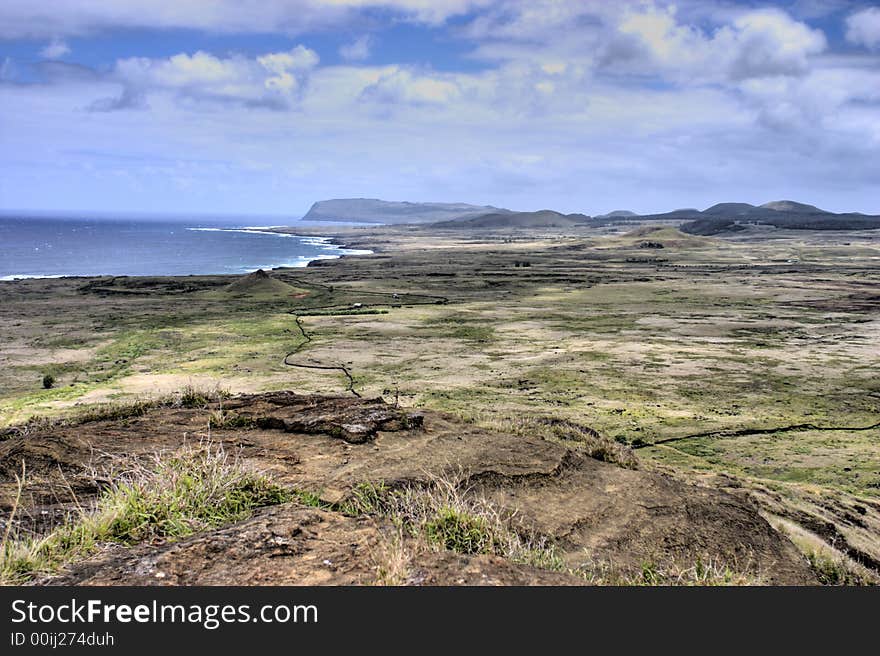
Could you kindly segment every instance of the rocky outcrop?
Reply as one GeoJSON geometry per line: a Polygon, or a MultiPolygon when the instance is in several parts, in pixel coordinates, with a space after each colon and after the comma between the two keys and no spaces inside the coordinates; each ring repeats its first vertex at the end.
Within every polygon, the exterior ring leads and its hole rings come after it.
{"type": "MultiPolygon", "coordinates": [[[[622,570],[637,571],[647,562],[720,562],[774,584],[802,584],[815,582],[807,563],[791,543],[767,523],[746,493],[693,485],[658,472],[626,469],[590,458],[576,448],[543,439],[486,431],[436,412],[415,412],[372,399],[299,395],[283,392],[226,399],[221,403],[230,428],[211,427],[210,438],[239,454],[246,464],[272,475],[281,484],[317,493],[329,509],[351,498],[358,485],[368,480],[394,487],[425,484],[441,475],[468,494],[484,498],[514,517],[524,529],[554,541],[567,567],[576,568],[587,562],[611,562],[622,570]]],[[[364,582],[375,567],[370,558],[387,535],[380,517],[351,517],[292,503],[263,509],[247,520],[170,544],[111,549],[70,569],[61,582],[125,584],[169,583],[192,584],[326,583],[337,584],[364,582]]],[[[34,475],[29,493],[58,505],[97,490],[92,472],[119,455],[135,456],[178,447],[183,441],[208,438],[208,417],[218,412],[219,404],[204,408],[159,408],[129,419],[53,427],[0,442],[0,459],[7,508],[21,460],[34,475]]],[[[512,583],[527,584],[575,582],[570,577],[486,556],[473,556],[433,551],[419,556],[412,582],[448,584],[512,583]]]]}

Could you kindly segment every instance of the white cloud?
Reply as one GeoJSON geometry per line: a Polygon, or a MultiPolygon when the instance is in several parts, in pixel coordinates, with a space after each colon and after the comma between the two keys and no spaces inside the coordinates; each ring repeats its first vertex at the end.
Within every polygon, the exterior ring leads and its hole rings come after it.
{"type": "Polygon", "coordinates": [[[735,53],[729,64],[729,73],[735,79],[780,75],[801,75],[809,70],[808,57],[822,52],[828,46],[823,33],[791,18],[782,11],[769,9],[751,12],[736,19],[733,29],[727,33],[723,32],[714,40],[721,50],[732,46],[735,53]]]}
{"type": "Polygon", "coordinates": [[[279,74],[292,70],[307,70],[316,66],[319,62],[319,57],[314,51],[301,45],[299,45],[289,51],[285,52],[272,53],[258,57],[257,61],[266,69],[279,74]]]}
{"type": "Polygon", "coordinates": [[[419,74],[405,68],[393,67],[373,83],[364,88],[360,97],[369,102],[376,102],[387,105],[393,105],[398,103],[411,104],[444,105],[456,101],[461,97],[462,91],[454,76],[437,74],[431,75],[419,74]]]}
{"type": "Polygon", "coordinates": [[[70,48],[66,42],[55,37],[51,42],[44,47],[40,52],[41,56],[48,59],[58,59],[71,52],[70,48]]]}
{"type": "Polygon", "coordinates": [[[319,57],[315,52],[301,45],[288,52],[274,53],[258,57],[257,62],[264,68],[274,74],[263,81],[266,89],[277,91],[288,96],[300,86],[300,79],[305,77],[308,71],[318,65],[319,57]]]}
{"type": "MultiPolygon", "coordinates": [[[[319,56],[313,51],[300,45],[288,51],[269,53],[252,59],[237,55],[223,58],[201,51],[191,54],[181,53],[164,59],[132,58],[120,60],[116,63],[115,76],[123,85],[123,95],[117,100],[122,101],[128,96],[142,101],[143,96],[156,91],[165,91],[188,100],[216,102],[223,101],[282,108],[298,97],[311,72],[319,62],[319,56]]],[[[98,107],[106,109],[127,108],[130,103],[101,100],[98,107]]]]}
{"type": "Polygon", "coordinates": [[[880,102],[880,72],[866,69],[856,69],[837,67],[822,67],[803,77],[780,77],[745,80],[740,87],[747,100],[758,112],[759,121],[774,129],[803,134],[813,140],[821,135],[838,137],[845,135],[850,138],[872,140],[879,145],[880,128],[867,131],[863,122],[851,122],[851,117],[856,115],[863,116],[865,111],[877,116],[876,104],[880,102]]]}
{"type": "Polygon", "coordinates": [[[129,0],[112,2],[105,0],[68,0],[52,3],[51,11],[45,2],[30,0],[3,0],[0,4],[0,38],[40,38],[88,34],[98,31],[116,28],[196,29],[217,32],[269,32],[295,34],[314,28],[337,25],[369,9],[381,9],[396,13],[401,19],[438,25],[449,18],[488,4],[491,0],[181,0],[129,0]]]}
{"type": "Polygon", "coordinates": [[[653,68],[656,72],[667,74],[677,80],[707,81],[729,79],[735,80],[778,75],[804,75],[809,69],[809,56],[821,53],[826,47],[826,40],[821,31],[813,29],[776,9],[756,10],[742,13],[730,24],[722,26],[712,33],[678,21],[674,6],[659,9],[651,5],[648,9],[630,10],[624,13],[617,27],[617,34],[613,35],[603,50],[604,62],[621,70],[643,70],[653,68]]]}
{"type": "Polygon", "coordinates": [[[373,45],[373,38],[369,35],[364,35],[352,42],[344,45],[339,48],[339,53],[342,58],[347,61],[362,61],[368,59],[373,45]]]}
{"type": "Polygon", "coordinates": [[[853,43],[864,46],[872,50],[880,48],[880,8],[872,7],[860,11],[853,14],[846,19],[847,30],[846,35],[847,40],[853,43]]]}
{"type": "MultiPolygon", "coordinates": [[[[366,65],[357,47],[349,64],[327,66],[309,48],[246,55],[187,51],[170,57],[134,57],[107,64],[110,74],[77,69],[62,62],[3,62],[0,153],[15,153],[0,162],[6,204],[26,204],[46,187],[63,203],[135,204],[173,210],[278,211],[292,214],[321,197],[366,195],[406,199],[460,199],[525,208],[591,212],[621,206],[640,211],[671,209],[678,205],[709,205],[722,198],[762,202],[774,197],[801,197],[831,208],[875,211],[880,146],[880,75],[875,54],[844,50],[829,53],[823,33],[799,19],[804,13],[752,9],[755,3],[679,0],[677,12],[666,1],[612,2],[593,0],[499,0],[444,34],[457,43],[441,70],[404,64],[366,65]],[[472,45],[481,66],[452,70],[462,45],[472,45]],[[84,113],[84,106],[107,114],[84,113]]],[[[114,24],[183,25],[214,31],[296,30],[349,18],[369,5],[395,9],[346,26],[345,34],[375,33],[402,20],[432,22],[477,5],[470,2],[359,2],[276,2],[201,0],[172,4],[134,0],[124,3],[93,3],[94,12],[76,14],[74,24],[91,29],[114,24]],[[131,7],[156,10],[137,17],[131,7]]],[[[2,17],[17,0],[0,1],[0,32],[7,29],[2,17]]],[[[59,21],[75,14],[61,7],[59,21]]],[[[69,31],[46,31],[45,40],[69,31]]],[[[38,29],[55,30],[49,18],[38,29]]],[[[82,9],[86,0],[68,0],[82,9]]]]}

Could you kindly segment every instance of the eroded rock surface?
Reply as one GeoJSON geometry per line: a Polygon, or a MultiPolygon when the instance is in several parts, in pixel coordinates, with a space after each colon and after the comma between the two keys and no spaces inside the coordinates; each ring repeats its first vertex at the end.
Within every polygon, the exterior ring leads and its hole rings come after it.
{"type": "MultiPolygon", "coordinates": [[[[210,429],[210,438],[238,451],[247,464],[271,474],[279,483],[317,492],[328,504],[345,501],[359,483],[381,481],[391,486],[426,482],[441,474],[514,514],[523,526],[558,543],[567,566],[576,567],[586,562],[613,562],[617,567],[638,569],[643,563],[673,561],[684,564],[710,559],[756,575],[769,584],[802,584],[816,582],[804,558],[790,542],[767,523],[746,493],[692,485],[657,472],[629,470],[597,460],[556,442],[486,431],[434,412],[415,412],[372,400],[338,397],[302,396],[286,392],[238,397],[222,401],[225,414],[246,418],[248,428],[210,429]]],[[[339,513],[287,504],[261,510],[247,520],[174,543],[110,549],[70,569],[58,582],[106,584],[346,584],[371,582],[377,569],[373,555],[390,534],[380,518],[350,518],[339,513]]],[[[220,406],[195,409],[163,408],[129,419],[51,428],[0,442],[0,475],[3,506],[10,507],[15,475],[23,459],[32,481],[28,491],[35,504],[64,505],[72,496],[98,489],[92,473],[112,464],[114,457],[152,453],[209,437],[208,417],[220,406]]],[[[558,584],[575,582],[575,577],[511,563],[496,557],[424,552],[406,582],[430,584],[558,584]]]]}

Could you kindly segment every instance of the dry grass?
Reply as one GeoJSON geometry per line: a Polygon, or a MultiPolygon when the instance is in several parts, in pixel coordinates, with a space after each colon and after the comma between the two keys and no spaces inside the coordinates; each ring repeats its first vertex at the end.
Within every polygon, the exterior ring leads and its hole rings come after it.
{"type": "Polygon", "coordinates": [[[146,460],[126,460],[117,463],[117,469],[104,475],[112,482],[89,507],[79,509],[67,522],[40,536],[12,533],[10,520],[0,551],[0,584],[15,584],[25,582],[39,574],[51,573],[66,563],[94,552],[104,543],[131,544],[154,538],[176,539],[206,528],[217,526],[246,517],[256,507],[280,503],[291,500],[291,494],[262,475],[245,469],[237,457],[231,456],[219,445],[204,443],[186,447],[175,453],[160,453],[146,460]]]}
{"type": "MultiPolygon", "coordinates": [[[[462,487],[451,476],[435,476],[425,485],[410,485],[392,490],[381,484],[363,484],[356,489],[351,500],[340,509],[349,514],[374,514],[389,518],[404,536],[423,541],[432,548],[448,550],[466,554],[491,554],[501,556],[516,562],[556,570],[563,570],[563,564],[553,544],[548,538],[534,534],[518,523],[514,514],[505,511],[483,498],[462,487]]],[[[400,566],[394,563],[403,560],[403,543],[395,546],[393,542],[389,553],[390,561],[383,569],[390,572],[400,571],[400,566]]]]}
{"type": "Polygon", "coordinates": [[[566,419],[544,416],[501,416],[494,414],[484,413],[471,418],[473,422],[480,426],[491,430],[525,436],[536,436],[565,445],[596,459],[615,464],[628,469],[638,469],[639,465],[637,457],[630,447],[605,436],[588,426],[566,419]]]}
{"type": "Polygon", "coordinates": [[[643,562],[637,571],[627,568],[619,568],[610,563],[589,561],[571,572],[584,578],[586,583],[592,585],[617,586],[744,586],[767,585],[760,575],[749,573],[743,568],[736,566],[732,567],[716,558],[707,557],[697,559],[695,563],[681,564],[672,559],[661,564],[650,560],[643,562]]]}
{"type": "Polygon", "coordinates": [[[504,557],[516,563],[570,573],[581,578],[588,585],[635,586],[737,586],[765,584],[759,575],[747,573],[748,568],[727,565],[716,558],[706,557],[685,565],[669,560],[660,563],[645,561],[637,571],[615,567],[611,564],[587,561],[579,568],[567,567],[552,540],[528,530],[516,521],[516,516],[458,484],[458,476],[435,476],[425,485],[407,485],[393,490],[383,484],[365,483],[357,487],[349,500],[338,509],[353,515],[372,514],[390,519],[397,530],[379,546],[374,554],[376,583],[382,585],[403,585],[411,582],[419,553],[427,549],[446,550],[467,554],[489,554],[504,557]]]}
{"type": "Polygon", "coordinates": [[[821,584],[835,586],[872,586],[880,584],[880,578],[874,573],[836,550],[829,548],[827,549],[815,549],[808,551],[806,555],[811,567],[817,576],[821,584]]]}
{"type": "Polygon", "coordinates": [[[0,431],[0,440],[15,437],[23,437],[39,432],[62,426],[72,426],[90,422],[112,420],[122,420],[142,416],[152,409],[159,408],[203,408],[214,402],[230,397],[229,391],[217,387],[210,389],[201,389],[189,384],[174,392],[157,398],[137,398],[122,402],[93,405],[63,418],[55,419],[38,416],[31,417],[22,424],[8,427],[0,431]]]}
{"type": "Polygon", "coordinates": [[[371,556],[376,576],[373,584],[384,586],[401,586],[410,584],[413,580],[415,573],[415,563],[419,555],[429,548],[422,540],[414,539],[398,527],[389,534],[383,533],[380,542],[371,556]]]}
{"type": "Polygon", "coordinates": [[[349,514],[373,514],[390,519],[396,528],[377,548],[373,555],[377,585],[405,585],[412,582],[419,554],[429,549],[447,550],[470,555],[489,554],[504,557],[516,563],[569,573],[582,579],[586,585],[626,586],[745,586],[766,584],[760,576],[710,556],[685,565],[670,559],[660,563],[649,560],[636,569],[616,567],[612,564],[588,561],[578,568],[567,568],[552,540],[524,529],[512,514],[460,487],[452,477],[433,477],[428,485],[390,489],[383,485],[363,484],[356,489],[350,501],[341,508],[349,514]]]}
{"type": "Polygon", "coordinates": [[[805,557],[821,585],[842,586],[871,586],[880,585],[880,575],[851,558],[833,543],[830,544],[817,535],[790,521],[776,517],[772,523],[775,529],[786,535],[805,557]]]}

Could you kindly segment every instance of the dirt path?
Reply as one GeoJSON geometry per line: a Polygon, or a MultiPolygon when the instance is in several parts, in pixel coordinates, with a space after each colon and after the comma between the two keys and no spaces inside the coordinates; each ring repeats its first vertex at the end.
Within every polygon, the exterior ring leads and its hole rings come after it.
{"type": "Polygon", "coordinates": [[[834,432],[838,431],[859,432],[880,429],[880,422],[871,425],[862,427],[832,426],[819,426],[809,423],[796,424],[774,428],[748,428],[731,431],[727,430],[710,431],[681,436],[666,438],[649,443],[637,443],[632,445],[633,450],[687,440],[707,437],[730,438],[777,433],[811,431],[825,431],[834,432]]]}
{"type": "MultiPolygon", "coordinates": [[[[354,389],[355,382],[351,371],[343,364],[336,365],[320,364],[310,364],[298,362],[290,362],[289,358],[296,355],[312,341],[312,336],[304,327],[301,316],[302,310],[294,310],[289,313],[294,315],[294,319],[303,339],[293,350],[287,353],[283,359],[283,363],[287,366],[313,370],[340,371],[346,378],[348,382],[346,390],[361,399],[361,394],[354,389]]],[[[417,295],[403,294],[394,299],[396,303],[383,303],[359,304],[362,308],[381,307],[379,306],[394,307],[406,306],[449,304],[449,297],[433,295],[417,295]],[[429,300],[418,301],[414,298],[424,298],[429,300]]],[[[319,310],[347,310],[352,308],[348,305],[333,304],[309,308],[310,311],[319,310]]],[[[357,290],[357,294],[388,296],[388,292],[382,292],[366,290],[357,290]]],[[[333,291],[333,287],[326,285],[319,285],[329,292],[333,291]]]]}

